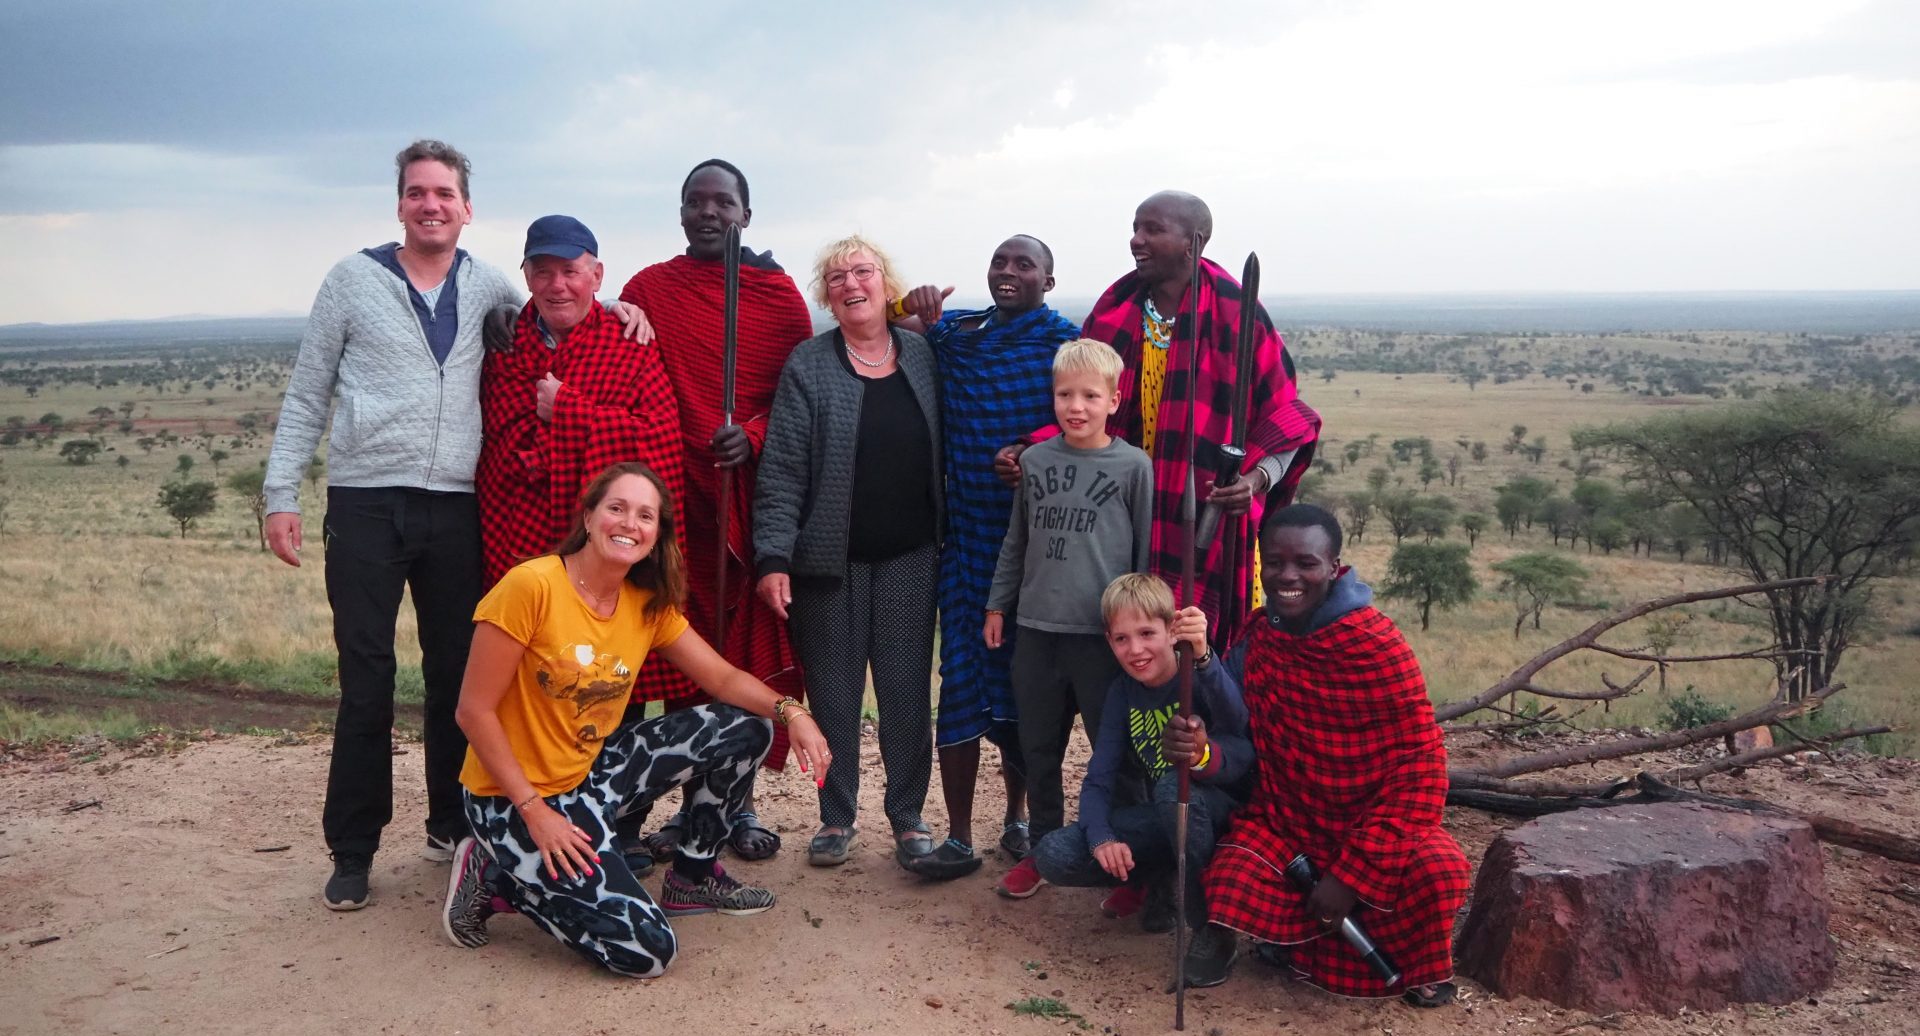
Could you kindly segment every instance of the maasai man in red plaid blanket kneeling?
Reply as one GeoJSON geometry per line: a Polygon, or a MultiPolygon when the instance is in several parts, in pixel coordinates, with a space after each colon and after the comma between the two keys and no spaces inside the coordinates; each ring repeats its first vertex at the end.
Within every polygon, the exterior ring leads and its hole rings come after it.
{"type": "MultiPolygon", "coordinates": [[[[476,479],[482,538],[484,582],[489,589],[518,562],[552,551],[567,533],[582,489],[610,464],[640,460],[663,478],[676,505],[685,490],[678,413],[657,345],[624,337],[621,322],[595,299],[605,274],[591,230],[570,216],[551,215],[535,220],[528,229],[522,268],[532,298],[517,317],[510,349],[489,352],[482,369],[480,398],[483,438],[476,479]]],[[[686,527],[676,508],[677,527],[686,527]]]]}
{"type": "Polygon", "coordinates": [[[1446,752],[1417,660],[1393,622],[1371,605],[1371,590],[1338,561],[1342,532],[1332,515],[1312,505],[1292,505],[1266,515],[1259,540],[1266,605],[1235,649],[1256,757],[1258,778],[1250,799],[1219,843],[1203,880],[1212,923],[1196,944],[1244,933],[1271,946],[1262,955],[1333,993],[1357,997],[1403,996],[1415,1006],[1438,1006],[1453,999],[1450,929],[1469,888],[1469,861],[1440,824],[1448,785],[1446,752]],[[1402,973],[1398,983],[1388,985],[1338,933],[1340,922],[1351,915],[1402,973]],[[1282,871],[1299,855],[1307,856],[1321,877],[1310,893],[1298,892],[1282,871]]]}

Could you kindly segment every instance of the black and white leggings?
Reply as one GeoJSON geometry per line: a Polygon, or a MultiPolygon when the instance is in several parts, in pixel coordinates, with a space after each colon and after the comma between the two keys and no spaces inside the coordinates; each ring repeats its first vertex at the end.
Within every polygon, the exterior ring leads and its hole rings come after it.
{"type": "Polygon", "coordinates": [[[550,878],[523,820],[506,797],[465,795],[468,825],[493,859],[486,875],[495,892],[563,944],[620,975],[648,978],[661,975],[678,948],[667,917],[626,865],[614,839],[615,817],[647,806],[667,790],[686,784],[686,821],[680,853],[695,860],[713,857],[729,833],[728,817],[740,810],[771,741],[771,722],[730,706],[715,704],[670,712],[660,717],[622,725],[606,741],[583,783],[544,801],[587,834],[600,858],[591,875],[550,878]]]}

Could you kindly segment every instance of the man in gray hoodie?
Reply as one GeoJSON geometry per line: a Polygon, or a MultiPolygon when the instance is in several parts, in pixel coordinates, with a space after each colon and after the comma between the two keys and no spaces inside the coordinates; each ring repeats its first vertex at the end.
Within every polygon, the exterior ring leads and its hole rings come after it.
{"type": "Polygon", "coordinates": [[[473,479],[481,438],[478,398],[482,317],[497,305],[518,305],[519,295],[500,271],[456,247],[471,217],[468,158],[440,141],[420,139],[396,156],[403,241],[359,251],[334,265],[318,292],[287,389],[265,478],[268,541],[277,557],[299,567],[303,535],[297,490],[331,412],[326,511],[322,525],[326,583],[339,659],[340,698],[322,825],[335,866],[323,897],[330,910],[353,910],[367,905],[370,862],[392,813],[391,729],[394,711],[395,629],[403,588],[412,588],[423,662],[425,763],[428,798],[426,857],[446,861],[465,829],[458,779],[467,744],[454,719],[481,582],[480,543],[473,479]]]}

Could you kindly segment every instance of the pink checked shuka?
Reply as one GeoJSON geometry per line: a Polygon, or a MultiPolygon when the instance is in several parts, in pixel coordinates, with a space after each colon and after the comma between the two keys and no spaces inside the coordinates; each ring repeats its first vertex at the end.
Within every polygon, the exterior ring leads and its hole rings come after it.
{"type": "Polygon", "coordinates": [[[1444,737],[1435,721],[1418,661],[1391,620],[1367,604],[1302,637],[1274,628],[1257,614],[1251,625],[1243,685],[1258,765],[1256,789],[1219,845],[1203,879],[1212,920],[1260,940],[1291,945],[1293,965],[1317,986],[1347,996],[1388,996],[1452,976],[1451,928],[1468,890],[1469,865],[1458,845],[1440,826],[1448,783],[1444,737]],[[1402,986],[1389,988],[1339,936],[1305,913],[1305,898],[1281,873],[1287,862],[1300,852],[1359,893],[1354,916],[1404,973],[1402,986]]]}
{"type": "MultiPolygon", "coordinates": [[[[517,320],[512,352],[487,354],[481,378],[481,411],[484,438],[475,481],[481,521],[484,585],[490,589],[515,563],[553,550],[568,531],[581,489],[610,464],[643,461],[664,479],[677,503],[685,494],[677,408],[655,344],[642,345],[623,338],[620,321],[597,304],[556,349],[548,349],[529,301],[517,320]],[[549,422],[536,414],[537,384],[548,371],[562,382],[549,422]]],[[[677,532],[685,539],[684,514],[676,506],[677,532]]]]}
{"type": "MultiPolygon", "coordinates": [[[[1200,352],[1197,387],[1187,385],[1192,287],[1182,301],[1167,364],[1152,453],[1155,497],[1151,543],[1151,571],[1177,586],[1184,540],[1180,519],[1180,501],[1186,480],[1187,436],[1198,434],[1197,460],[1205,466],[1230,439],[1231,408],[1236,374],[1234,352],[1240,319],[1241,287],[1221,266],[1202,258],[1199,284],[1200,352]]],[[[1255,307],[1259,325],[1255,340],[1254,383],[1251,388],[1245,474],[1266,457],[1298,450],[1271,500],[1276,505],[1287,501],[1310,462],[1321,419],[1299,399],[1293,367],[1264,307],[1255,307]]],[[[1084,323],[1082,336],[1109,343],[1126,364],[1118,385],[1119,409],[1109,422],[1109,432],[1139,446],[1144,440],[1138,374],[1142,363],[1145,284],[1137,273],[1128,273],[1105,291],[1084,323]]],[[[1209,619],[1215,643],[1234,644],[1251,601],[1254,538],[1264,501],[1256,500],[1249,515],[1241,516],[1240,552],[1225,558],[1226,520],[1207,557],[1196,559],[1202,607],[1209,619]]],[[[1210,475],[1204,467],[1195,481],[1203,502],[1210,475]]]]}

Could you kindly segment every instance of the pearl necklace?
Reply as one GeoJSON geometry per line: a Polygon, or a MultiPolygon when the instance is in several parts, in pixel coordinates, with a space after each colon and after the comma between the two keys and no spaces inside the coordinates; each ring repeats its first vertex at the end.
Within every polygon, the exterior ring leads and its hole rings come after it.
{"type": "Polygon", "coordinates": [[[850,359],[870,369],[882,368],[892,359],[894,346],[890,334],[888,344],[881,357],[878,361],[869,361],[856,351],[850,343],[843,345],[850,359]]]}

